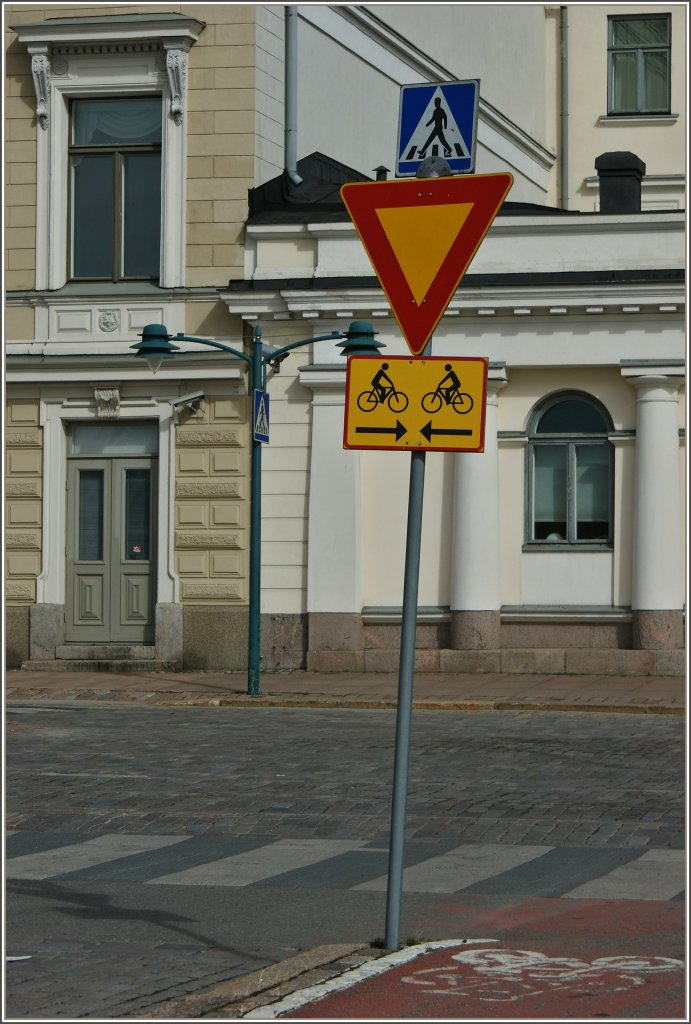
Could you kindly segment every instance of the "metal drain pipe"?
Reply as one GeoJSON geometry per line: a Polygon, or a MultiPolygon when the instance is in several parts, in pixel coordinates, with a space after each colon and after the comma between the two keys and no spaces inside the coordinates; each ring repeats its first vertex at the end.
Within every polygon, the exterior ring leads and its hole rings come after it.
{"type": "Polygon", "coordinates": [[[295,185],[301,185],[302,179],[297,170],[297,46],[298,8],[294,6],[287,6],[285,13],[285,97],[284,150],[285,170],[291,182],[295,185]]]}

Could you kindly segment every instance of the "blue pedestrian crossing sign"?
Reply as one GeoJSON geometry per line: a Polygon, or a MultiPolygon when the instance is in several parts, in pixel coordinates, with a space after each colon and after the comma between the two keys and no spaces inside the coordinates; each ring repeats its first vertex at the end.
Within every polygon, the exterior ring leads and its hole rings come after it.
{"type": "Polygon", "coordinates": [[[255,441],[263,443],[269,443],[269,396],[265,391],[256,389],[254,391],[254,406],[253,437],[255,441]]]}
{"type": "Polygon", "coordinates": [[[401,90],[396,177],[414,176],[421,162],[428,157],[437,156],[446,159],[452,171],[459,173],[473,173],[475,168],[475,153],[480,84],[478,79],[464,81],[403,86],[401,90]]]}

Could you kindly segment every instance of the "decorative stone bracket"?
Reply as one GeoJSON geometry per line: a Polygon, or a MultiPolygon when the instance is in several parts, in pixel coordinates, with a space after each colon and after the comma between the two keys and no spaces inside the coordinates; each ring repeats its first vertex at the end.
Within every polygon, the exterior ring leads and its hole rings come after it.
{"type": "Polygon", "coordinates": [[[31,59],[31,68],[37,102],[36,109],[36,115],[40,126],[43,130],[47,130],[49,122],[49,96],[50,62],[46,53],[33,53],[31,59]]]}
{"type": "Polygon", "coordinates": [[[171,101],[170,112],[175,125],[181,125],[183,121],[185,102],[187,71],[187,53],[179,48],[167,49],[166,56],[166,67],[171,95],[171,101]]]}
{"type": "Polygon", "coordinates": [[[115,387],[109,388],[94,388],[94,397],[97,407],[97,416],[100,418],[118,418],[120,409],[120,399],[119,388],[115,387]]]}

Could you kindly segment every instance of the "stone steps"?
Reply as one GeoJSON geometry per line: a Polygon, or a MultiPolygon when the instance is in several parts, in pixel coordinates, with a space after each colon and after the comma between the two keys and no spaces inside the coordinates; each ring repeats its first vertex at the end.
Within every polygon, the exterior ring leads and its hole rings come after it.
{"type": "Polygon", "coordinates": [[[157,659],[54,659],[48,660],[25,661],[21,667],[23,671],[44,672],[77,672],[124,673],[143,673],[174,672],[178,670],[179,666],[176,662],[157,659]]]}

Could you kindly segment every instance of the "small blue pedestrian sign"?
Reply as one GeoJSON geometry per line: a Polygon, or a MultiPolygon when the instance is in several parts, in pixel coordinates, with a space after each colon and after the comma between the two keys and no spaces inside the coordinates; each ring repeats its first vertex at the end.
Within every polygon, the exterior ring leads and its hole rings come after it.
{"type": "Polygon", "coordinates": [[[478,79],[464,81],[402,86],[401,91],[396,176],[414,176],[423,160],[428,157],[437,156],[446,159],[453,173],[474,173],[480,83],[478,79]]]}
{"type": "Polygon", "coordinates": [[[265,391],[254,389],[254,406],[253,437],[255,441],[263,443],[269,443],[269,396],[265,391]]]}

